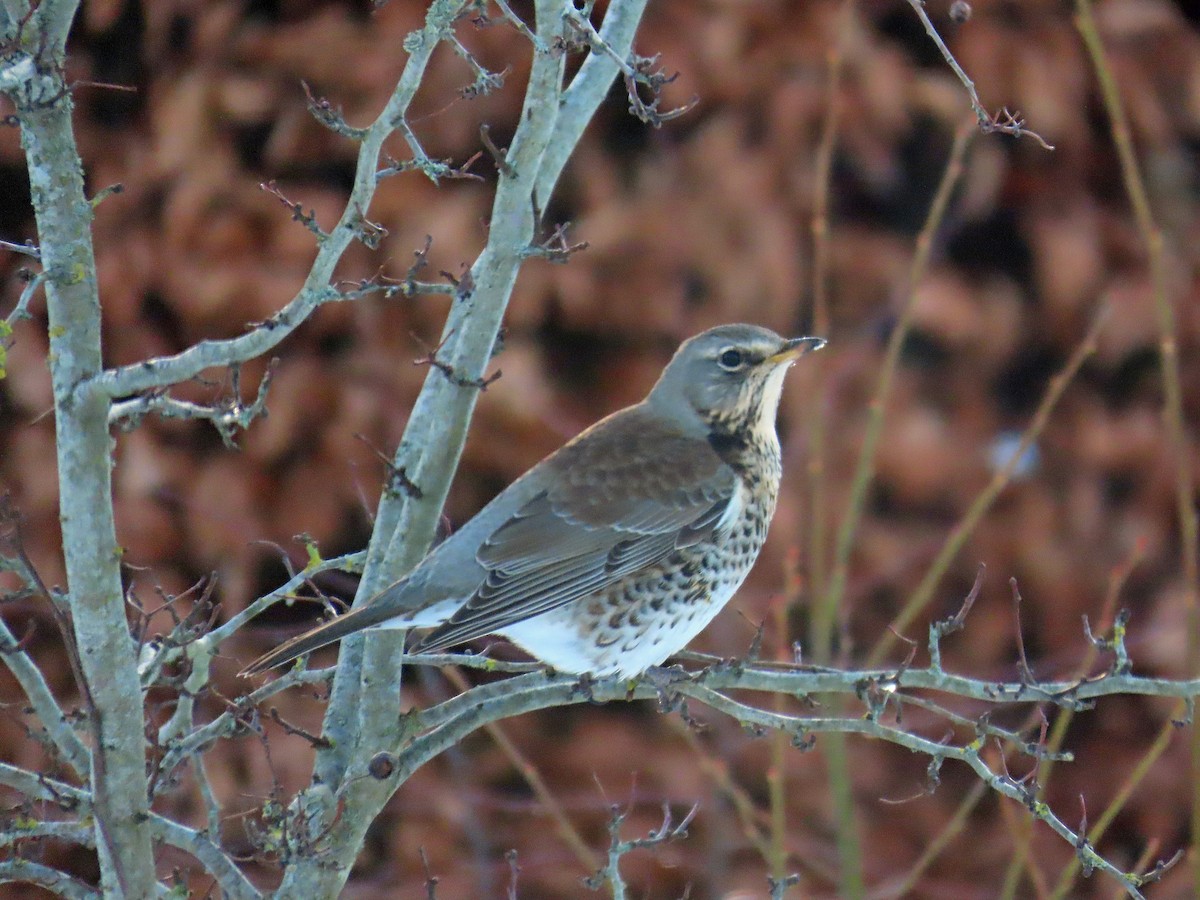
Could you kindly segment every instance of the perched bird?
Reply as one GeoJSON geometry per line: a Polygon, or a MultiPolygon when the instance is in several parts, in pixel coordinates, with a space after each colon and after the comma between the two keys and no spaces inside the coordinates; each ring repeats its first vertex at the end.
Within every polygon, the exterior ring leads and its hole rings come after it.
{"type": "Polygon", "coordinates": [[[766,328],[735,323],[710,329],[682,343],[646,399],[598,422],[533,467],[436,548],[414,570],[359,607],[290,640],[253,662],[242,674],[258,673],[363,629],[434,627],[413,650],[432,653],[490,634],[503,635],[552,668],[565,673],[631,677],[661,663],[688,644],[728,602],[756,561],[774,511],[781,473],[776,414],[786,369],[802,355],[825,345],[822,338],[784,339],[766,328]]]}

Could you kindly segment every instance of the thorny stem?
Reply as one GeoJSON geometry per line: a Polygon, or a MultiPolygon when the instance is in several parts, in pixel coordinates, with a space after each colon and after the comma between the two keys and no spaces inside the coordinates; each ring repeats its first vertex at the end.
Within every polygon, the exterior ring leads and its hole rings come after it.
{"type": "MultiPolygon", "coordinates": [[[[1060,751],[1065,740],[1067,731],[1076,714],[1076,710],[1063,708],[1058,710],[1047,738],[1046,748],[1051,757],[1041,761],[1038,774],[1039,798],[1044,800],[1055,766],[1052,756],[1060,751]]],[[[1144,553],[1144,547],[1138,546],[1131,557],[1124,562],[1111,573],[1104,603],[1098,620],[1103,623],[1112,622],[1118,599],[1126,581],[1144,553]]],[[[1006,886],[1011,885],[1004,896],[1014,897],[1021,870],[1029,864],[1034,830],[1028,826],[1023,834],[1014,838],[1017,846],[1006,877],[1006,886]]],[[[1084,678],[1091,672],[1101,651],[1095,642],[1089,642],[1087,649],[1075,670],[1076,678],[1084,678]]]]}
{"type": "MultiPolygon", "coordinates": [[[[1135,790],[1166,751],[1178,728],[1173,720],[1183,712],[1184,706],[1182,702],[1174,707],[1159,731],[1154,742],[1130,773],[1097,821],[1087,831],[1087,838],[1093,844],[1099,841],[1129,800],[1135,790]]],[[[1076,856],[1064,868],[1051,896],[1055,900],[1062,900],[1068,896],[1081,870],[1081,860],[1076,856]]]]}

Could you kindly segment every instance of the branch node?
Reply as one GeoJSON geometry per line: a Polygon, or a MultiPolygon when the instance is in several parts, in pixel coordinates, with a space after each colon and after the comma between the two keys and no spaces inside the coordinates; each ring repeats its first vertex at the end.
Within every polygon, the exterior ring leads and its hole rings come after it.
{"type": "Polygon", "coordinates": [[[479,133],[481,142],[492,157],[498,171],[506,178],[514,179],[518,177],[517,171],[507,160],[505,151],[497,147],[490,135],[490,126],[486,123],[480,125],[479,133]]]}
{"type": "Polygon", "coordinates": [[[353,127],[347,124],[340,109],[334,106],[326,99],[315,95],[307,82],[302,80],[301,85],[304,91],[309,112],[323,125],[338,134],[356,141],[362,141],[368,133],[367,129],[353,127]]]}
{"type": "Polygon", "coordinates": [[[293,202],[284,195],[278,187],[274,179],[259,185],[260,189],[276,197],[292,214],[292,219],[303,224],[305,228],[315,235],[319,242],[325,240],[329,235],[317,224],[315,209],[305,213],[301,204],[293,202]]]}
{"type": "Polygon", "coordinates": [[[541,258],[556,264],[566,264],[574,254],[588,249],[589,243],[585,241],[572,244],[567,240],[566,233],[570,226],[571,222],[564,222],[556,226],[551,234],[542,243],[530,245],[522,253],[523,258],[541,258]]]}

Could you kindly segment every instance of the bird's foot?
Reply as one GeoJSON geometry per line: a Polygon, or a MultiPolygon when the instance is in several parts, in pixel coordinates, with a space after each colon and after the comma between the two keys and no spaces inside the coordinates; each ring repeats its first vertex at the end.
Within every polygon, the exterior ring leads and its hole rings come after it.
{"type": "Polygon", "coordinates": [[[662,685],[666,686],[695,680],[695,675],[680,664],[669,666],[654,666],[647,669],[639,677],[655,687],[662,685]]]}
{"type": "Polygon", "coordinates": [[[604,702],[596,699],[594,695],[594,687],[598,680],[590,673],[586,672],[579,675],[577,682],[572,686],[571,695],[573,696],[577,694],[582,695],[587,703],[593,705],[604,705],[604,702]]]}
{"type": "Polygon", "coordinates": [[[638,683],[645,683],[654,688],[658,696],[658,703],[660,711],[667,712],[671,711],[679,705],[680,700],[678,692],[674,689],[674,685],[695,680],[695,676],[680,665],[666,667],[658,666],[651,667],[641,674],[637,680],[630,682],[630,695],[638,683]]]}

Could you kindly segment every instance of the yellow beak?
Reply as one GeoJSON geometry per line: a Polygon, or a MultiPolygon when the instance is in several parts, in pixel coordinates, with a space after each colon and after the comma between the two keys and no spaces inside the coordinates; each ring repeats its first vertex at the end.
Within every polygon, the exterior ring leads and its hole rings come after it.
{"type": "Polygon", "coordinates": [[[817,337],[800,337],[787,340],[779,350],[767,358],[766,362],[773,365],[793,362],[801,356],[822,348],[828,343],[825,339],[817,337]]]}

